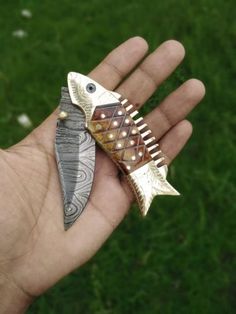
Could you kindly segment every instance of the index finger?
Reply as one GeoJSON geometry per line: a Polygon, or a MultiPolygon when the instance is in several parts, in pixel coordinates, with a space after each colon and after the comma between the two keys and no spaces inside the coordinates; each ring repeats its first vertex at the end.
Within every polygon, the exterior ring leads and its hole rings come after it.
{"type": "Polygon", "coordinates": [[[148,45],[146,41],[141,37],[137,36],[127,40],[112,51],[107,55],[95,69],[91,71],[88,75],[90,77],[106,88],[113,90],[116,86],[120,84],[121,82],[138,63],[142,60],[146,53],[148,49],[148,45]]]}
{"type": "MultiPolygon", "coordinates": [[[[129,39],[110,52],[105,58],[95,69],[91,71],[88,75],[90,77],[106,88],[112,90],[118,85],[119,85],[123,78],[127,76],[133,69],[142,59],[145,55],[148,49],[148,46],[146,42],[143,38],[137,36],[129,39]]],[[[56,121],[58,117],[58,112],[56,109],[34,132],[34,136],[32,136],[25,138],[31,142],[29,143],[35,142],[35,140],[39,141],[45,147],[47,152],[54,153],[54,139],[55,135],[56,121]]]]}

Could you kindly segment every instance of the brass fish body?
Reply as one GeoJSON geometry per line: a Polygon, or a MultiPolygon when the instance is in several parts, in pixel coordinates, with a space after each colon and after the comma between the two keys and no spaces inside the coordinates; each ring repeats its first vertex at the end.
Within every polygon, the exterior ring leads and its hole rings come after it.
{"type": "Polygon", "coordinates": [[[157,141],[139,113],[130,102],[117,93],[109,91],[88,77],[77,73],[72,72],[68,74],[68,86],[72,103],[78,106],[84,111],[86,119],[86,126],[96,141],[117,165],[126,176],[131,187],[134,192],[142,214],[146,215],[153,199],[157,195],[165,194],[166,195],[179,195],[179,193],[170,185],[166,179],[167,171],[167,166],[163,163],[164,159],[158,145],[157,141]]]}

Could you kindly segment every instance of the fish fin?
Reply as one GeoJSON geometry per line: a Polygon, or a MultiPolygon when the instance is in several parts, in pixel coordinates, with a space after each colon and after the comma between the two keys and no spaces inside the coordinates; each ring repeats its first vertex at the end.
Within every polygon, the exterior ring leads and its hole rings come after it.
{"type": "Polygon", "coordinates": [[[128,180],[131,184],[131,186],[135,194],[143,216],[145,216],[147,213],[153,199],[157,195],[180,195],[180,193],[173,188],[166,179],[165,176],[166,168],[159,169],[155,164],[156,163],[152,160],[143,166],[130,173],[127,177],[128,180]]]}

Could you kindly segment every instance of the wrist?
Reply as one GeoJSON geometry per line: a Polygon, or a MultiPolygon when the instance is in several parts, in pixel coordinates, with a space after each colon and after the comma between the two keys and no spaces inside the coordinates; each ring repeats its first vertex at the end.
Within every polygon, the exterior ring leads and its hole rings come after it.
{"type": "Polygon", "coordinates": [[[24,313],[32,302],[33,302],[33,297],[32,297],[25,292],[19,287],[17,285],[14,281],[9,279],[4,273],[4,275],[0,274],[0,313],[3,314],[7,313],[6,314],[10,313],[13,314],[17,314],[24,313]]]}

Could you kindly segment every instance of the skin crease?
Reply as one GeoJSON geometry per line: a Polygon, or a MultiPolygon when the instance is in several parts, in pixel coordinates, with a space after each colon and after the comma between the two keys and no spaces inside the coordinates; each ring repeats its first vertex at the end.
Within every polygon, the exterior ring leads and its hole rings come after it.
{"type": "MultiPolygon", "coordinates": [[[[54,142],[57,114],[57,110],[21,142],[4,151],[0,150],[0,166],[1,170],[0,183],[1,187],[0,194],[0,294],[5,297],[0,302],[0,313],[22,313],[36,296],[40,295],[64,276],[83,264],[91,258],[127,214],[134,197],[124,177],[120,175],[117,168],[104,152],[97,148],[96,159],[95,177],[89,201],[83,213],[73,226],[65,233],[63,222],[63,206],[60,186],[54,151],[54,142]],[[14,298],[14,309],[9,305],[14,298]]],[[[145,57],[148,49],[146,41],[138,36],[128,40],[115,49],[88,75],[108,89],[116,90],[139,107],[149,98],[156,89],[174,70],[181,62],[185,53],[182,45],[174,40],[170,40],[164,43],[153,52],[145,57]],[[138,63],[138,68],[133,72],[138,63]]],[[[144,118],[159,141],[168,165],[174,159],[184,146],[191,134],[192,130],[191,124],[184,118],[196,106],[203,97],[205,92],[203,84],[194,78],[185,83],[163,100],[161,104],[144,118]]]]}

